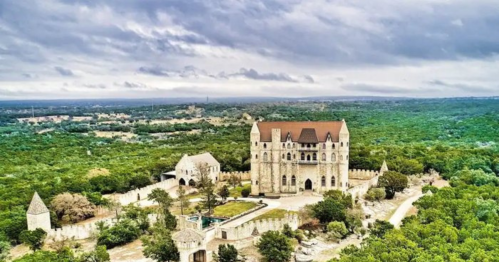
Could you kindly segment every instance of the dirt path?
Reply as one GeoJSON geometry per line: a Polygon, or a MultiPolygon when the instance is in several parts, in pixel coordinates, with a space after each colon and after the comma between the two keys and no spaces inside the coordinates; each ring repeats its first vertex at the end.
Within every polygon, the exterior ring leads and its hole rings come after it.
{"type": "Polygon", "coordinates": [[[421,193],[417,194],[419,195],[413,196],[404,201],[396,210],[389,220],[389,222],[397,228],[399,228],[400,224],[402,220],[413,206],[412,204],[423,196],[425,195],[421,193]]]}

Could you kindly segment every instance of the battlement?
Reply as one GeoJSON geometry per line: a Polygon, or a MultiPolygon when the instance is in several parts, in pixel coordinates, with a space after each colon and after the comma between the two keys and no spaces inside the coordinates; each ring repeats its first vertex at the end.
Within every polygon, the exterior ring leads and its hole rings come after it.
{"type": "Polygon", "coordinates": [[[369,180],[372,178],[380,175],[380,173],[381,172],[372,170],[356,169],[350,169],[348,175],[350,180],[351,179],[365,180],[369,180]]]}
{"type": "Polygon", "coordinates": [[[222,227],[216,228],[216,238],[231,240],[238,240],[254,236],[260,235],[265,232],[273,230],[282,230],[287,223],[294,231],[298,228],[299,224],[299,218],[297,214],[286,214],[284,218],[280,219],[265,219],[247,222],[238,226],[230,228],[224,228],[222,227]]]}
{"type": "Polygon", "coordinates": [[[117,201],[124,206],[142,200],[147,199],[147,197],[153,190],[158,188],[168,190],[178,185],[177,180],[173,179],[168,179],[145,187],[129,191],[123,194],[119,195],[114,195],[110,197],[113,198],[117,201]]]}
{"type": "Polygon", "coordinates": [[[251,178],[251,174],[249,171],[245,171],[241,172],[237,171],[235,172],[220,172],[219,175],[219,180],[222,181],[226,181],[233,175],[234,175],[242,180],[250,180],[251,178]]]}

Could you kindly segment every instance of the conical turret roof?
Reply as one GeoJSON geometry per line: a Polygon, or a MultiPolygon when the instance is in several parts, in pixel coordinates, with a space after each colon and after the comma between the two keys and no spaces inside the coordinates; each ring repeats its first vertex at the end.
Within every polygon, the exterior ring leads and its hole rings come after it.
{"type": "Polygon", "coordinates": [[[389,171],[388,167],[387,166],[386,161],[384,160],[380,170],[380,172],[384,172],[389,171]]]}
{"type": "Polygon", "coordinates": [[[33,196],[32,200],[28,209],[27,214],[37,215],[49,212],[48,208],[46,206],[36,191],[33,196]]]}

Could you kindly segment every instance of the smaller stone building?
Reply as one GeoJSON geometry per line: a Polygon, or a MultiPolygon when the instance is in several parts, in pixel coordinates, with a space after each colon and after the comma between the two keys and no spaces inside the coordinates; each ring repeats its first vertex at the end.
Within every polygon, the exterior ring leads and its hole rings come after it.
{"type": "Polygon", "coordinates": [[[185,228],[180,231],[173,234],[172,238],[176,245],[179,251],[180,255],[180,262],[205,262],[209,261],[207,256],[206,245],[205,237],[203,233],[197,230],[188,228],[185,228]]]}
{"type": "Polygon", "coordinates": [[[28,230],[34,230],[40,228],[47,232],[49,232],[51,229],[50,213],[48,209],[40,197],[37,192],[35,192],[27,212],[27,218],[28,230]]]}
{"type": "Polygon", "coordinates": [[[200,173],[200,169],[206,169],[209,175],[213,182],[217,182],[219,178],[220,168],[220,163],[209,153],[197,154],[189,157],[186,153],[177,164],[175,168],[175,177],[179,184],[180,185],[187,185],[194,186],[198,180],[200,173]]]}

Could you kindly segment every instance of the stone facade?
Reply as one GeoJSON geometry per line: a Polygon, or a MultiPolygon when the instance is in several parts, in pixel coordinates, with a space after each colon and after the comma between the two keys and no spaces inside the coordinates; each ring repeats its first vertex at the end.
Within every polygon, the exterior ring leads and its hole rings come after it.
{"type": "Polygon", "coordinates": [[[199,168],[208,168],[209,175],[213,182],[218,181],[220,170],[220,163],[209,153],[204,153],[198,155],[188,156],[186,153],[177,164],[175,168],[175,174],[176,178],[180,185],[189,185],[194,186],[198,180],[199,172],[199,168]]]}
{"type": "Polygon", "coordinates": [[[252,195],[267,194],[284,194],[295,193],[305,190],[310,190],[320,193],[333,189],[345,192],[349,186],[348,176],[349,156],[349,133],[345,120],[341,121],[319,122],[254,122],[250,135],[251,147],[251,167],[252,195]]]}

